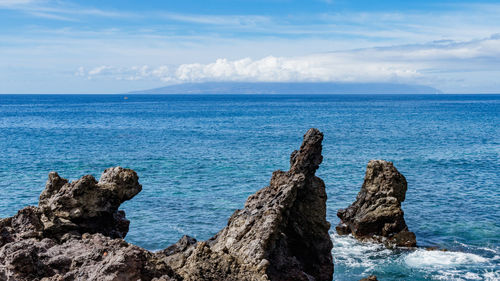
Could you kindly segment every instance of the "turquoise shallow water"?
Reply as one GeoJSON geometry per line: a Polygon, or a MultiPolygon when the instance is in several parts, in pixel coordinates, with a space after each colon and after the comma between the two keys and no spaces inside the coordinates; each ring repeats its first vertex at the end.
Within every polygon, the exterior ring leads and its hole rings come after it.
{"type": "Polygon", "coordinates": [[[328,195],[328,218],[335,226],[337,209],[345,207],[353,201],[362,184],[366,163],[371,159],[389,159],[407,177],[409,189],[403,206],[407,223],[416,234],[419,245],[447,248],[448,252],[418,250],[414,252],[388,250],[373,244],[358,243],[351,238],[334,236],[335,280],[351,280],[374,273],[382,280],[500,280],[500,95],[404,95],[262,96],[220,96],[132,95],[126,100],[120,95],[0,95],[0,217],[10,216],[25,205],[36,205],[49,171],[58,171],[60,175],[73,180],[90,173],[98,177],[105,168],[119,165],[137,170],[144,190],[132,200],[122,205],[132,223],[127,241],[152,250],[164,248],[185,234],[201,239],[209,238],[225,225],[233,210],[242,207],[247,196],[267,185],[273,170],[288,169],[288,155],[300,145],[302,136],[309,127],[316,127],[324,132],[324,160],[317,174],[325,181],[328,195]]]}

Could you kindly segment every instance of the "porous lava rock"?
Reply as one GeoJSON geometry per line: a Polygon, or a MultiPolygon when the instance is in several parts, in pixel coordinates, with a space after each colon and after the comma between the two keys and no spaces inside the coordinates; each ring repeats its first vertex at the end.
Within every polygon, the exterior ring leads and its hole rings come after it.
{"type": "Polygon", "coordinates": [[[186,241],[178,241],[179,246],[174,248],[187,248],[186,250],[170,255],[166,254],[166,261],[174,270],[186,280],[332,280],[334,270],[331,252],[332,244],[328,231],[331,225],[326,219],[326,202],[327,198],[324,182],[314,174],[322,161],[322,145],[323,135],[318,129],[309,129],[304,137],[300,150],[292,152],[289,171],[274,171],[269,185],[248,198],[243,209],[235,211],[229,220],[227,226],[209,240],[185,247],[186,241]]]}
{"type": "Polygon", "coordinates": [[[166,263],[156,259],[155,255],[139,247],[129,244],[122,239],[127,234],[129,223],[125,218],[125,212],[117,210],[121,203],[134,197],[141,189],[137,175],[133,170],[116,167],[105,170],[98,183],[90,174],[74,182],[70,183],[54,172],[50,173],[45,189],[41,195],[38,207],[28,206],[12,217],[0,220],[0,281],[25,281],[40,280],[47,281],[88,280],[124,281],[149,280],[181,280],[166,263]]]}
{"type": "Polygon", "coordinates": [[[321,281],[332,280],[333,275],[332,244],[328,233],[330,226],[326,219],[326,194],[324,182],[314,174],[322,161],[322,146],[323,134],[316,129],[310,129],[305,135],[301,148],[291,154],[289,171],[274,171],[269,185],[248,198],[243,209],[235,211],[224,228],[211,239],[199,242],[188,236],[184,236],[175,244],[155,253],[130,244],[123,240],[128,231],[129,224],[124,212],[118,210],[121,203],[134,197],[142,189],[135,171],[118,167],[105,170],[98,182],[89,175],[70,183],[55,173],[50,173],[45,190],[41,194],[38,207],[26,207],[12,217],[0,220],[0,280],[14,281],[68,281],[75,280],[136,281],[201,280],[288,280],[321,281]]]}
{"type": "Polygon", "coordinates": [[[409,231],[404,218],[404,213],[400,205],[405,199],[407,188],[407,182],[405,178],[394,166],[392,162],[381,160],[370,160],[367,166],[364,182],[358,195],[355,202],[345,209],[340,209],[337,214],[341,221],[336,228],[337,232],[341,235],[351,234],[360,240],[373,240],[382,242],[389,247],[416,247],[416,238],[414,233],[409,231]]]}
{"type": "Polygon", "coordinates": [[[129,222],[125,217],[125,213],[117,210],[121,203],[132,198],[142,190],[142,186],[138,183],[138,175],[132,170],[115,167],[106,169],[98,182],[92,175],[87,175],[76,181],[70,183],[55,172],[50,173],[45,189],[41,194],[39,200],[39,208],[41,212],[41,220],[46,234],[58,237],[71,232],[86,233],[102,233],[113,238],[124,238],[129,228],[129,222]]]}

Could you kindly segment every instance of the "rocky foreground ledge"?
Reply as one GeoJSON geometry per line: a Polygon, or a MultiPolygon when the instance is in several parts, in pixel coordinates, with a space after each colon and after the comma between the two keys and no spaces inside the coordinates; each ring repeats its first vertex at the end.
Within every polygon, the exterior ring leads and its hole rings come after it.
{"type": "Polygon", "coordinates": [[[290,171],[274,171],[270,184],[249,197],[243,209],[235,211],[225,228],[208,241],[199,242],[187,236],[164,250],[154,253],[128,243],[123,240],[128,231],[129,224],[124,212],[118,210],[121,203],[134,197],[142,188],[134,171],[117,167],[105,170],[99,181],[88,175],[70,184],[56,173],[50,173],[46,188],[41,194],[38,207],[26,207],[12,217],[0,220],[0,280],[12,281],[37,280],[51,281],[82,280],[154,280],[158,281],[181,280],[332,280],[334,267],[331,254],[332,244],[328,232],[330,225],[326,220],[326,195],[324,182],[314,174],[322,161],[321,155],[323,134],[315,129],[309,129],[299,150],[292,153],[290,161],[290,171]]]}

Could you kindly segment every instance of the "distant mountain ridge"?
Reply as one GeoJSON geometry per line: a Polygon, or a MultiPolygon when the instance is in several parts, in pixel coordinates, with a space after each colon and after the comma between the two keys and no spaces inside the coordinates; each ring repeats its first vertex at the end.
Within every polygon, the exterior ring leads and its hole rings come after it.
{"type": "Polygon", "coordinates": [[[427,86],[389,83],[344,83],[322,82],[204,82],[202,83],[193,83],[177,84],[159,88],[129,92],[132,94],[438,94],[443,92],[435,88],[427,86]]]}

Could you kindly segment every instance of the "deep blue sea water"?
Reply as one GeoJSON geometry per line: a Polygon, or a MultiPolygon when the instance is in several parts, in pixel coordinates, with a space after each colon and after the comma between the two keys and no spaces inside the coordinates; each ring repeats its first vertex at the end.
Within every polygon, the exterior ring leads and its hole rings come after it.
{"type": "Polygon", "coordinates": [[[355,280],[373,273],[383,280],[500,280],[500,95],[333,95],[329,96],[233,95],[131,95],[126,99],[120,95],[0,95],[0,217],[10,216],[26,205],[36,205],[49,171],[58,171],[61,176],[74,180],[85,174],[92,174],[98,178],[105,168],[118,165],[134,169],[139,175],[144,191],[122,206],[132,224],[126,240],[151,250],[163,249],[185,234],[206,240],[223,227],[234,210],[242,207],[247,196],[268,184],[272,171],[278,169],[287,170],[290,152],[299,147],[304,133],[312,126],[324,132],[323,162],[317,174],[325,181],[328,195],[328,218],[334,226],[338,221],[335,212],[353,202],[363,182],[365,167],[370,158],[390,160],[406,176],[409,186],[403,207],[410,230],[415,231],[419,245],[446,248],[447,252],[418,250],[413,252],[388,250],[375,244],[360,243],[349,237],[338,237],[331,231],[334,242],[335,280],[355,280]]]}

